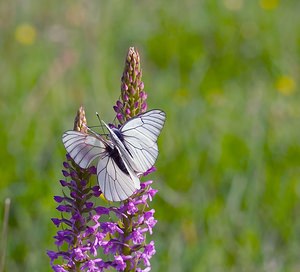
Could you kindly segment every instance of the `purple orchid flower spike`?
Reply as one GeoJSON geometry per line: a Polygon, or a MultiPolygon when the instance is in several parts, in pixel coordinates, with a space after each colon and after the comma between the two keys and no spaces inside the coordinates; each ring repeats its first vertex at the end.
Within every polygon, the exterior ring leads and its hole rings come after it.
{"type": "MultiPolygon", "coordinates": [[[[60,181],[63,191],[62,196],[55,196],[54,199],[57,204],[57,209],[61,215],[58,219],[53,217],[52,221],[59,229],[54,237],[57,250],[49,250],[47,253],[50,259],[51,268],[55,271],[126,271],[151,271],[151,265],[150,260],[156,252],[153,240],[147,241],[147,236],[152,234],[157,221],[154,217],[155,210],[150,208],[149,205],[158,190],[151,188],[152,181],[142,182],[140,188],[130,197],[124,201],[116,203],[112,203],[100,198],[101,192],[99,186],[91,185],[96,175],[96,168],[92,166],[86,169],[80,168],[67,153],[62,172],[64,178],[60,181]],[[96,205],[101,202],[101,206],[96,205]]],[[[132,46],[128,52],[125,63],[125,67],[122,78],[120,99],[113,108],[121,125],[137,115],[145,112],[147,108],[147,95],[144,90],[144,85],[141,79],[142,75],[139,54],[132,46]]],[[[78,111],[74,124],[74,130],[84,133],[88,132],[84,110],[82,106],[78,111]]],[[[151,167],[143,176],[155,171],[155,167],[151,167]]]]}
{"type": "Polygon", "coordinates": [[[113,108],[117,114],[116,116],[120,123],[122,124],[131,118],[141,113],[146,112],[147,108],[146,98],[147,100],[147,94],[144,90],[144,84],[141,79],[142,75],[142,71],[140,67],[140,58],[138,52],[132,47],[130,47],[126,59],[125,64],[125,68],[122,76],[121,83],[121,93],[120,100],[118,100],[113,108]]]}

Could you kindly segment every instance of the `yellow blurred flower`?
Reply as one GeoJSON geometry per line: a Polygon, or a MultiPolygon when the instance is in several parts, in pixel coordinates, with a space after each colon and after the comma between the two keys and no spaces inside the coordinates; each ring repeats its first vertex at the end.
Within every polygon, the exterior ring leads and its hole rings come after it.
{"type": "Polygon", "coordinates": [[[295,91],[296,84],[294,79],[291,76],[287,75],[283,75],[278,78],[276,82],[276,88],[278,91],[279,92],[285,95],[290,95],[294,93],[295,91]]]}
{"type": "Polygon", "coordinates": [[[190,220],[184,220],[181,225],[182,233],[185,241],[190,245],[194,245],[198,243],[199,239],[197,231],[197,226],[196,228],[195,222],[194,222],[190,220]]]}
{"type": "Polygon", "coordinates": [[[176,90],[174,97],[175,102],[181,105],[186,105],[186,104],[190,98],[190,90],[183,88],[181,89],[176,90]]]}
{"type": "Polygon", "coordinates": [[[237,11],[241,9],[243,5],[243,0],[223,0],[224,5],[228,10],[237,11]]]}
{"type": "Polygon", "coordinates": [[[37,33],[35,27],[27,23],[23,23],[18,26],[17,27],[15,31],[15,38],[20,44],[27,45],[31,45],[35,42],[37,33]]]}
{"type": "Polygon", "coordinates": [[[267,10],[271,10],[277,8],[279,4],[279,0],[260,0],[260,2],[259,3],[261,8],[267,10]]]}

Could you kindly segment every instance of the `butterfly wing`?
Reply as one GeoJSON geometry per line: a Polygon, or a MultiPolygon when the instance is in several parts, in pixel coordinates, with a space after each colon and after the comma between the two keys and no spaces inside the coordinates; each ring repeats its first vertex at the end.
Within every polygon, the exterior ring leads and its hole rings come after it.
{"type": "Polygon", "coordinates": [[[95,136],[76,131],[67,131],[63,134],[62,139],[63,143],[68,153],[71,157],[80,167],[85,169],[89,167],[89,166],[93,160],[99,157],[103,157],[106,153],[106,149],[104,143],[100,139],[95,136]]]}
{"type": "Polygon", "coordinates": [[[139,179],[126,164],[120,156],[118,150],[117,155],[119,157],[111,156],[108,151],[108,154],[98,161],[97,170],[98,181],[100,188],[104,195],[107,200],[112,201],[121,201],[126,199],[132,195],[137,189],[140,189],[140,183],[139,179]],[[125,169],[121,169],[116,161],[117,159],[122,161],[124,165],[125,169]]]}
{"type": "Polygon", "coordinates": [[[129,154],[129,161],[133,168],[137,172],[144,173],[153,166],[157,158],[158,154],[158,147],[156,142],[165,122],[165,113],[160,110],[152,110],[137,116],[131,119],[122,126],[120,130],[122,137],[122,141],[125,147],[129,154]]]}

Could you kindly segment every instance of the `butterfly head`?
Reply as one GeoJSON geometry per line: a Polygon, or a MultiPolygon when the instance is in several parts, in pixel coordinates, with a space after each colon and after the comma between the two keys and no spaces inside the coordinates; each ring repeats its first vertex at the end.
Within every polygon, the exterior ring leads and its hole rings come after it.
{"type": "Polygon", "coordinates": [[[102,121],[103,123],[106,127],[112,136],[116,136],[122,143],[124,140],[124,138],[119,129],[115,127],[115,126],[111,124],[107,124],[103,121],[102,121]]]}

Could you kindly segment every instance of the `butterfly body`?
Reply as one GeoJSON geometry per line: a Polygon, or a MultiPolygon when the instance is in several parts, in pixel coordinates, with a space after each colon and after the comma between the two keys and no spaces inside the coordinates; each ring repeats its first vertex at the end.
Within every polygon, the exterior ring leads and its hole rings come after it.
{"type": "Polygon", "coordinates": [[[108,153],[108,155],[116,164],[124,173],[128,175],[129,173],[121,157],[120,156],[118,149],[116,147],[112,148],[109,146],[107,146],[106,149],[108,153]]]}
{"type": "Polygon", "coordinates": [[[140,186],[139,176],[144,173],[154,165],[158,155],[158,149],[156,141],[165,121],[165,113],[160,110],[152,110],[139,115],[129,120],[119,128],[110,127],[102,121],[105,125],[109,132],[110,138],[105,138],[101,135],[94,132],[90,134],[74,131],[68,131],[63,134],[62,140],[67,151],[76,164],[85,169],[89,167],[92,161],[98,158],[97,171],[98,182],[101,190],[106,198],[111,201],[119,201],[124,200],[131,196],[140,186]]]}

